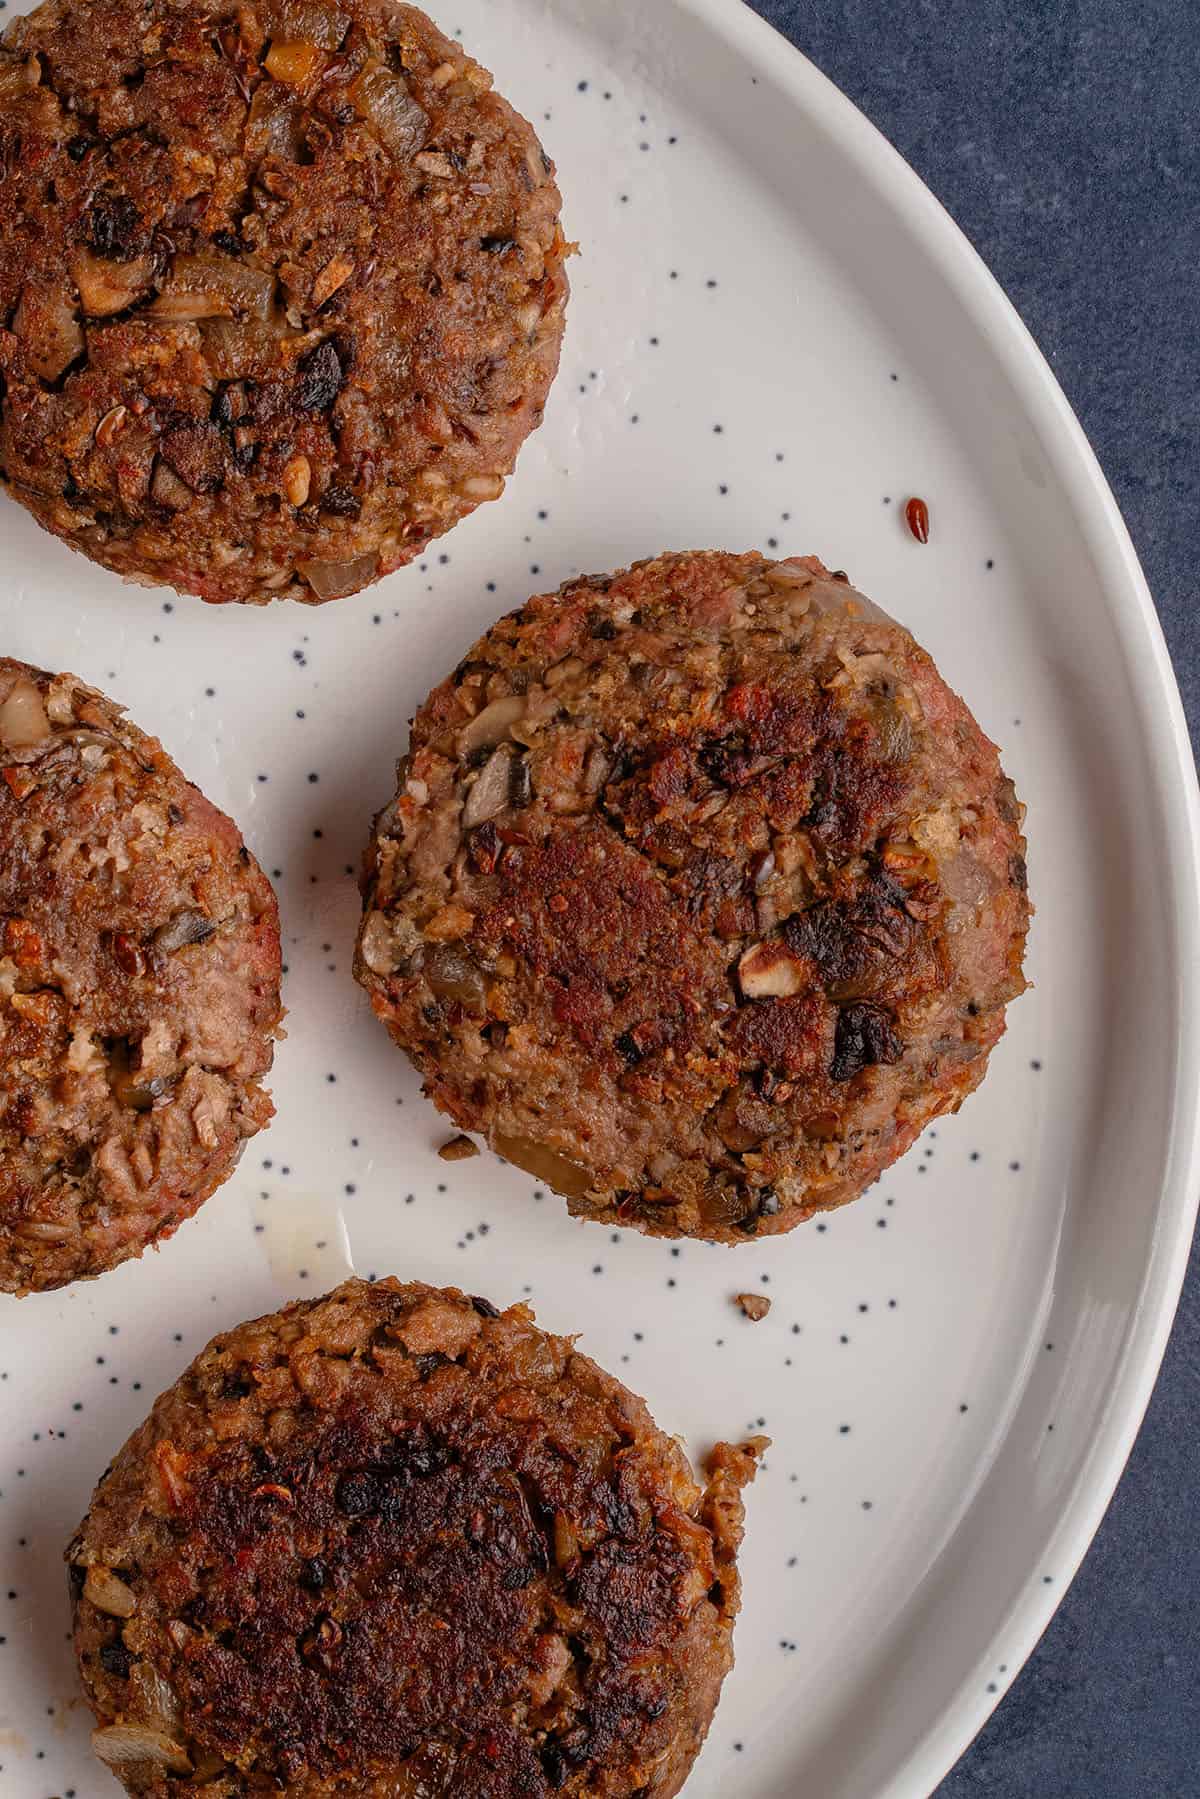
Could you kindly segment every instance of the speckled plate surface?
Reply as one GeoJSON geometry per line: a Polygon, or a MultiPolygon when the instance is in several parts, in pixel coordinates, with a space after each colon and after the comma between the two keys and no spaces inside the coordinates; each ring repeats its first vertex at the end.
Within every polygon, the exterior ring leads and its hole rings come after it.
{"type": "Polygon", "coordinates": [[[766,1428],[776,1443],[752,1496],[737,1666],[688,1794],[873,1799],[930,1792],[1030,1650],[1091,1537],[1140,1419],[1173,1311],[1195,1206],[1197,1065],[1196,798],[1178,704],[1146,591],[1110,497],[1053,380],[990,279],[918,181],[835,91],[733,0],[457,0],[443,15],[539,126],[560,167],[568,231],[582,242],[561,381],[505,499],[459,529],[423,564],[325,610],[237,611],[121,586],[0,505],[2,649],[103,685],[236,817],[279,886],[291,1031],[276,1060],[277,1123],[251,1146],[236,1177],[159,1253],[63,1295],[0,1302],[0,1787],[14,1799],[108,1792],[75,1691],[61,1550],[100,1471],[153,1398],[217,1329],[360,1270],[459,1282],[502,1303],[522,1296],[647,1397],[659,1422],[700,1453],[715,1435],[766,1428]],[[434,1153],[448,1135],[349,977],[358,902],[352,873],[415,704],[493,616],[572,573],[701,544],[821,554],[908,623],[975,708],[1029,805],[1035,990],[1018,1004],[983,1090],[851,1211],[758,1247],[674,1246],[584,1225],[492,1158],[444,1165],[434,1153]],[[901,501],[915,491],[931,503],[933,540],[922,549],[902,529],[901,501]],[[750,1325],[731,1302],[745,1288],[774,1300],[768,1319],[750,1325]]]}

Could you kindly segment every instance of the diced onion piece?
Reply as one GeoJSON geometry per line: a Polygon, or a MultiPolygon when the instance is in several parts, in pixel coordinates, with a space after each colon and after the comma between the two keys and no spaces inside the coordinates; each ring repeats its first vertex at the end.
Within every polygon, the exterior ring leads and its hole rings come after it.
{"type": "Polygon", "coordinates": [[[751,1200],[736,1186],[713,1183],[701,1195],[698,1202],[700,1217],[705,1224],[717,1227],[726,1227],[737,1223],[753,1209],[751,1200]]]}
{"type": "Polygon", "coordinates": [[[427,115],[413,97],[403,79],[378,63],[369,63],[348,90],[349,97],[357,112],[371,127],[385,147],[397,157],[407,157],[418,151],[424,144],[428,129],[427,115]]]}
{"type": "Polygon", "coordinates": [[[179,912],[155,931],[154,943],[162,953],[171,954],[184,947],[204,942],[213,935],[217,927],[213,920],[201,910],[190,908],[179,912]]]}
{"type": "Polygon", "coordinates": [[[25,1220],[13,1227],[14,1235],[23,1240],[36,1243],[55,1243],[67,1241],[79,1234],[69,1225],[52,1221],[34,1220],[25,1220]]]}
{"type": "Polygon", "coordinates": [[[127,1709],[135,1712],[146,1726],[173,1733],[181,1727],[181,1713],[179,1699],[173,1687],[158,1672],[150,1661],[142,1658],[135,1663],[129,1678],[131,1702],[127,1709]]]}
{"type": "Polygon", "coordinates": [[[0,707],[0,742],[7,748],[22,748],[41,742],[51,734],[51,727],[42,698],[36,686],[22,675],[13,684],[0,707]]]}
{"type": "Polygon", "coordinates": [[[771,566],[764,571],[764,578],[772,588],[783,589],[810,586],[816,577],[812,569],[795,560],[785,560],[771,566]]]}
{"type": "Polygon", "coordinates": [[[176,295],[194,300],[198,297],[206,297],[222,303],[210,313],[196,313],[199,317],[238,312],[263,320],[269,316],[274,295],[275,280],[272,273],[235,259],[216,256],[180,254],[174,257],[170,273],[162,283],[158,305],[166,298],[176,295]]]}
{"type": "Polygon", "coordinates": [[[592,1171],[545,1144],[522,1137],[511,1137],[497,1133],[492,1139],[492,1147],[503,1158],[569,1199],[583,1199],[593,1186],[595,1178],[592,1171]]]}
{"type": "Polygon", "coordinates": [[[342,42],[351,23],[348,16],[331,7],[312,0],[265,0],[258,8],[269,37],[288,42],[306,41],[324,49],[337,49],[342,42]]]}
{"type": "Polygon", "coordinates": [[[265,68],[271,78],[287,85],[303,86],[324,62],[323,53],[314,43],[301,40],[291,41],[276,39],[272,43],[265,59],[265,68]]]}
{"type": "Polygon", "coordinates": [[[180,322],[190,322],[217,317],[230,317],[232,309],[227,302],[212,294],[179,292],[159,294],[146,309],[147,313],[157,318],[180,322]]]}
{"type": "Polygon", "coordinates": [[[191,1773],[191,1760],[182,1746],[162,1731],[135,1725],[111,1725],[94,1731],[91,1740],[94,1753],[111,1768],[118,1769],[141,1763],[151,1764],[176,1774],[191,1773]]]}
{"type": "Polygon", "coordinates": [[[297,563],[298,571],[320,600],[329,600],[351,594],[374,578],[378,561],[377,552],[370,551],[347,561],[308,560],[297,563]]]}
{"type": "Polygon", "coordinates": [[[844,612],[857,619],[878,622],[888,621],[888,615],[873,601],[848,586],[816,582],[804,595],[810,602],[810,609],[817,616],[844,612]]]}
{"type": "Polygon", "coordinates": [[[245,132],[246,155],[258,160],[269,154],[286,161],[297,161],[303,143],[304,119],[297,98],[286,84],[265,82],[257,86],[252,99],[245,132]]]}
{"type": "Polygon", "coordinates": [[[604,786],[612,770],[611,760],[599,745],[593,745],[586,755],[583,774],[583,787],[585,792],[591,795],[599,793],[604,786]]]}
{"type": "Polygon", "coordinates": [[[122,262],[96,256],[81,245],[74,251],[70,265],[85,314],[92,317],[107,317],[124,310],[141,298],[150,283],[153,268],[150,259],[142,257],[122,262]]]}
{"type": "Polygon", "coordinates": [[[214,375],[219,379],[264,378],[279,361],[282,334],[271,326],[254,319],[245,321],[217,318],[205,322],[203,329],[204,354],[214,375]]]}

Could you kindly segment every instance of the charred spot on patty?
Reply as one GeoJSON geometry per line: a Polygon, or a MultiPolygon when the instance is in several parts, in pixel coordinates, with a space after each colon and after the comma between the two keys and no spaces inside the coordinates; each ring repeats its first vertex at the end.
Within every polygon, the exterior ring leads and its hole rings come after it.
{"type": "Polygon", "coordinates": [[[823,985],[835,996],[849,998],[905,981],[920,929],[904,907],[905,892],[885,875],[877,874],[853,897],[821,900],[786,919],[781,931],[790,950],[813,964],[823,985]]]}
{"type": "Polygon", "coordinates": [[[299,411],[321,413],[330,410],[340,391],[343,379],[343,371],[336,347],[332,340],[325,339],[299,361],[296,403],[299,411]]]}
{"type": "Polygon", "coordinates": [[[147,239],[137,207],[127,195],[116,193],[101,193],[90,205],[83,222],[84,238],[91,250],[101,257],[125,260],[135,255],[147,239]]]}
{"type": "Polygon", "coordinates": [[[866,1067],[881,1064],[894,1064],[902,1058],[905,1048],[894,1028],[889,1014],[883,1008],[863,1003],[844,1005],[839,1011],[836,1024],[834,1054],[830,1071],[832,1080],[839,1082],[847,1081],[866,1067]]]}

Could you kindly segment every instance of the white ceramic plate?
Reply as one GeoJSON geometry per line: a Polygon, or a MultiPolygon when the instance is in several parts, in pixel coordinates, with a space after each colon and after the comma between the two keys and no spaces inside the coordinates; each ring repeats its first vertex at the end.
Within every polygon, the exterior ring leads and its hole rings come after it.
{"type": "Polygon", "coordinates": [[[776,1444],[752,1497],[737,1664],[689,1794],[867,1799],[928,1794],[979,1726],[1045,1626],[1101,1516],[1149,1396],[1182,1276],[1197,1184],[1197,805],[1182,717],[1147,592],[1109,493],[1052,377],[999,292],[944,214],[880,138],[814,70],[733,0],[455,0],[447,16],[541,130],[560,166],[569,232],[582,242],[561,382],[503,503],[482,510],[422,564],[327,609],[234,610],[120,586],[2,506],[3,649],[105,686],[240,823],[277,881],[284,915],[291,1028],[273,1079],[279,1117],[225,1188],[159,1253],[65,1294],[0,1304],[4,1444],[0,1528],[0,1785],[14,1799],[107,1792],[75,1693],[61,1552],[101,1469],[153,1398],[218,1328],[332,1284],[351,1268],[460,1282],[503,1303],[531,1293],[548,1328],[581,1331],[585,1348],[638,1389],[693,1449],[763,1422],[776,1444]],[[434,1154],[447,1133],[349,979],[358,900],[351,875],[417,701],[493,616],[580,569],[601,570],[665,548],[776,544],[839,565],[915,630],[996,740],[1029,808],[1035,990],[1018,1004],[983,1090],[852,1210],[759,1247],[676,1247],[580,1224],[492,1158],[446,1166],[434,1154]],[[930,501],[934,537],[921,549],[903,531],[899,502],[915,491],[930,501]],[[750,1326],[730,1298],[757,1286],[775,1301],[767,1321],[750,1326]]]}

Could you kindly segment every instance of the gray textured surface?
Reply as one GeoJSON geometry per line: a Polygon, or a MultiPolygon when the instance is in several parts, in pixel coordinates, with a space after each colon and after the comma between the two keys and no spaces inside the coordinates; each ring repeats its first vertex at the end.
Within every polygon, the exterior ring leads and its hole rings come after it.
{"type": "MultiPolygon", "coordinates": [[[[1170,646],[1195,742],[1200,738],[1200,162],[1200,13],[1190,0],[889,0],[755,0],[755,5],[855,101],[916,169],[982,253],[1045,351],[1099,456],[1141,555],[1170,646]]],[[[970,1751],[939,1790],[938,1799],[1193,1799],[1200,1794],[1200,1582],[1200,1255],[1197,1251],[1155,1398],[1116,1498],[1084,1566],[1036,1653],[970,1751]]]]}

